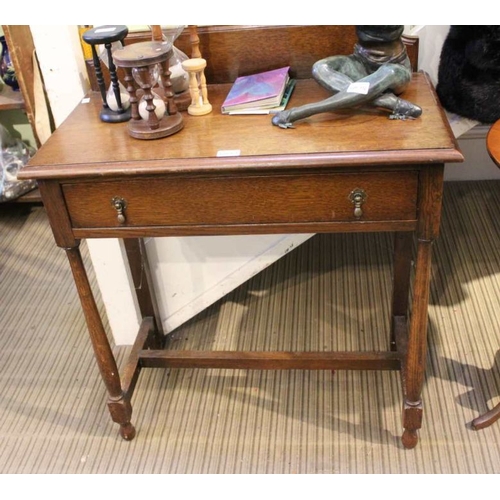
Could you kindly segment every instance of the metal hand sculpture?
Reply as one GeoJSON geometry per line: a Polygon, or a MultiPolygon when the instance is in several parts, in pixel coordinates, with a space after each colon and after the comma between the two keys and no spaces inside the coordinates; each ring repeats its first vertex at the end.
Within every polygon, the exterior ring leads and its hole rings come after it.
{"type": "Polygon", "coordinates": [[[411,79],[412,71],[406,49],[401,39],[404,26],[355,26],[358,39],[352,55],[346,56],[341,55],[328,57],[317,62],[313,66],[312,74],[319,84],[335,94],[324,100],[283,111],[273,116],[272,123],[282,128],[291,128],[293,122],[316,114],[365,105],[383,108],[392,111],[391,118],[403,119],[419,117],[423,111],[420,107],[396,96],[404,91],[411,79]]]}

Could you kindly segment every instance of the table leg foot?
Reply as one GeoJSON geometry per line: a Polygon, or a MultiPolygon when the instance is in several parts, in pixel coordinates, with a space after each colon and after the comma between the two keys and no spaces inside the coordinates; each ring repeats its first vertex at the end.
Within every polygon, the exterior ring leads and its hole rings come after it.
{"type": "Polygon", "coordinates": [[[125,395],[117,399],[110,398],[108,401],[108,407],[113,421],[120,425],[120,434],[123,439],[130,441],[135,437],[135,427],[131,424],[132,408],[129,400],[125,395]]]}
{"type": "Polygon", "coordinates": [[[413,402],[405,401],[403,411],[403,423],[404,431],[402,437],[403,446],[408,449],[414,448],[417,444],[419,439],[418,436],[418,431],[421,427],[423,414],[423,407],[421,401],[413,402]]]}
{"type": "Polygon", "coordinates": [[[415,447],[417,445],[418,441],[418,435],[416,430],[411,430],[405,429],[401,438],[403,445],[406,449],[411,449],[415,447]]]}
{"type": "Polygon", "coordinates": [[[494,407],[494,408],[482,415],[476,418],[472,422],[472,429],[479,430],[488,427],[498,420],[500,419],[500,403],[494,407]]]}
{"type": "Polygon", "coordinates": [[[135,436],[136,432],[135,427],[129,422],[124,424],[120,424],[120,431],[119,431],[122,438],[127,441],[131,441],[135,436]]]}

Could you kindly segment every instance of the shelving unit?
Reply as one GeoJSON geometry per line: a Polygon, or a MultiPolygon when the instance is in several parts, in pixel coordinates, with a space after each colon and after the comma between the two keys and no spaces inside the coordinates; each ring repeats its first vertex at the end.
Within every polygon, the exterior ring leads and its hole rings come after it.
{"type": "MultiPolygon", "coordinates": [[[[23,110],[26,114],[29,122],[31,125],[37,148],[41,145],[34,125],[35,121],[34,72],[33,65],[34,43],[29,25],[2,25],[2,29],[5,36],[20,88],[19,92],[14,91],[6,84],[0,92],[0,111],[11,110],[23,110]]],[[[38,188],[24,195],[9,203],[25,203],[40,204],[42,203],[38,188]]]]}
{"type": "Polygon", "coordinates": [[[21,93],[13,90],[9,86],[5,85],[0,92],[0,111],[5,110],[9,110],[24,109],[25,106],[23,97],[21,93]]]}

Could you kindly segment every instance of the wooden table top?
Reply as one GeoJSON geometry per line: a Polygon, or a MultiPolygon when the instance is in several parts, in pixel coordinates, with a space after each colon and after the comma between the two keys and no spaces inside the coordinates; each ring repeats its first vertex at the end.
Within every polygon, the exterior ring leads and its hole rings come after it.
{"type": "Polygon", "coordinates": [[[488,133],[487,138],[487,149],[492,159],[496,164],[496,165],[500,167],[500,120],[499,120],[493,124],[488,133]]]}
{"type": "MultiPolygon", "coordinates": [[[[463,158],[433,89],[425,74],[417,73],[403,97],[423,107],[423,116],[414,120],[389,120],[389,112],[372,108],[317,115],[296,123],[295,128],[286,130],[273,126],[269,115],[237,116],[222,115],[220,109],[222,102],[229,91],[230,85],[210,86],[208,96],[213,108],[212,113],[201,117],[190,116],[184,113],[184,130],[167,138],[147,141],[130,138],[126,123],[118,124],[103,123],[98,119],[101,103],[98,93],[91,94],[89,103],[80,103],[28,164],[20,177],[43,179],[88,177],[118,175],[144,175],[168,172],[197,172],[271,168],[312,167],[372,166],[395,164],[461,162],[463,158]]],[[[288,107],[317,101],[330,95],[313,80],[299,80],[288,107]]]]}

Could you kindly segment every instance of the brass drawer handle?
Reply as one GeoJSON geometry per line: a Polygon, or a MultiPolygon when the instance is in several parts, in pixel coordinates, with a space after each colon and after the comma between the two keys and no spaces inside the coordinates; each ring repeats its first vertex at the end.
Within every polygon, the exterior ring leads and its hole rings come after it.
{"type": "Polygon", "coordinates": [[[117,213],[117,219],[119,224],[124,224],[126,221],[125,213],[125,209],[127,205],[125,199],[118,197],[114,197],[111,201],[112,206],[114,207],[117,213]]]}
{"type": "Polygon", "coordinates": [[[354,204],[354,215],[357,219],[361,218],[363,214],[362,207],[366,200],[367,196],[365,192],[361,188],[356,188],[351,192],[349,196],[349,200],[354,204]]]}

